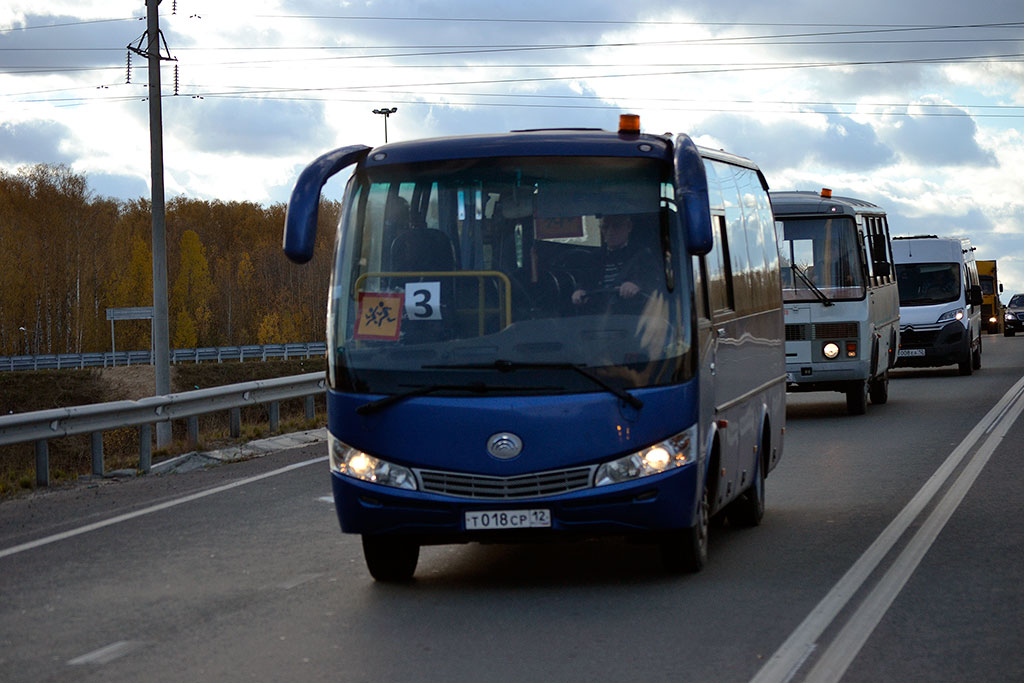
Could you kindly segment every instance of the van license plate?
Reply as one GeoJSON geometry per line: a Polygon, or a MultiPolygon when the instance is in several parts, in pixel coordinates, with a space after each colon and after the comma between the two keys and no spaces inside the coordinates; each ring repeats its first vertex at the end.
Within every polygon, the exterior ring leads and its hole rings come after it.
{"type": "Polygon", "coordinates": [[[925,349],[898,349],[898,357],[921,357],[925,356],[925,349]]]}
{"type": "Polygon", "coordinates": [[[530,509],[528,510],[505,510],[471,511],[465,513],[465,527],[467,531],[479,530],[551,527],[551,515],[549,509],[530,509]]]}

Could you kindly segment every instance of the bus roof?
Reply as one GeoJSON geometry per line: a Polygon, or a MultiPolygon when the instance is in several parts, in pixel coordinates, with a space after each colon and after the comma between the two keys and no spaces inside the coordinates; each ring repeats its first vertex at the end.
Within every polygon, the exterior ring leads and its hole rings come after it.
{"type": "Polygon", "coordinates": [[[776,217],[791,215],[829,215],[842,214],[846,215],[869,214],[886,214],[882,208],[874,204],[861,199],[838,196],[823,197],[819,192],[807,191],[772,191],[770,195],[773,211],[776,217]]]}
{"type": "MultiPolygon", "coordinates": [[[[371,150],[364,162],[365,167],[432,161],[489,157],[548,156],[592,156],[652,158],[670,161],[674,147],[672,138],[668,136],[644,134],[622,134],[599,129],[565,128],[559,129],[521,130],[500,134],[483,134],[421,139],[389,143],[371,150]]],[[[702,156],[761,171],[748,159],[722,151],[699,147],[702,156]]]]}

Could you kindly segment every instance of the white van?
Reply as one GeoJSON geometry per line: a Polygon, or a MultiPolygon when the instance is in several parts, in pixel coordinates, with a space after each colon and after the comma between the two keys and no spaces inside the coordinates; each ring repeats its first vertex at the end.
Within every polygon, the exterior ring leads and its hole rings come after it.
{"type": "Polygon", "coordinates": [[[967,238],[943,238],[930,235],[892,238],[892,247],[895,259],[900,302],[900,346],[896,365],[903,367],[924,367],[957,364],[961,375],[969,375],[981,366],[981,316],[982,294],[973,248],[967,238]]]}

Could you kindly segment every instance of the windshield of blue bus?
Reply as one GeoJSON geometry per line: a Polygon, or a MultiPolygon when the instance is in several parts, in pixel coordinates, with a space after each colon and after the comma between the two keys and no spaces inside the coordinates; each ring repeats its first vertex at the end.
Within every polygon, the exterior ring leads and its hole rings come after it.
{"type": "Polygon", "coordinates": [[[588,373],[619,389],[671,384],[689,377],[691,275],[680,242],[668,165],[655,160],[623,158],[530,158],[474,159],[361,169],[350,179],[339,237],[328,324],[332,386],[349,392],[395,394],[431,385],[430,393],[473,394],[561,393],[602,390],[588,373]]]}
{"type": "Polygon", "coordinates": [[[838,216],[825,218],[787,218],[783,220],[783,229],[780,240],[780,249],[783,298],[785,302],[863,299],[865,292],[861,252],[855,223],[850,217],[838,216]]]}
{"type": "Polygon", "coordinates": [[[962,293],[959,263],[908,263],[896,265],[897,281],[901,306],[921,306],[953,302],[959,299],[962,293]]]}

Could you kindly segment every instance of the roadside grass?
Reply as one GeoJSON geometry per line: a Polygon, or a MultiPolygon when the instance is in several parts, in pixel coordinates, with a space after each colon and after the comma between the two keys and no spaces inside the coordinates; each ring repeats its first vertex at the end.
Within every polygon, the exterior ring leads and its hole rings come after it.
{"type": "MultiPolygon", "coordinates": [[[[103,380],[100,369],[87,369],[0,372],[0,415],[137,398],[121,395],[103,380]]],[[[171,392],[175,393],[256,380],[325,371],[324,358],[302,360],[188,364],[171,366],[171,392]]],[[[271,436],[269,429],[269,405],[242,408],[240,438],[230,438],[228,412],[199,416],[199,444],[189,447],[185,420],[172,422],[172,442],[164,448],[156,449],[154,436],[152,455],[153,463],[188,452],[219,449],[271,436]]],[[[91,438],[87,434],[51,439],[48,443],[51,488],[76,482],[82,477],[92,476],[91,438]]],[[[0,447],[0,500],[35,490],[35,447],[32,442],[0,447]]],[[[139,463],[138,428],[126,427],[103,432],[104,471],[137,470],[139,463]]],[[[315,429],[326,425],[326,410],[324,397],[316,397],[314,419],[306,420],[304,399],[280,402],[279,434],[315,429]]]]}

